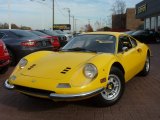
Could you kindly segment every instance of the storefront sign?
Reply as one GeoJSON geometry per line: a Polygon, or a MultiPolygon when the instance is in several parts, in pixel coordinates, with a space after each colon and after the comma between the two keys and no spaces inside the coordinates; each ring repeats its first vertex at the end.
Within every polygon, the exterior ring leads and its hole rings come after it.
{"type": "Polygon", "coordinates": [[[147,11],[147,6],[148,5],[145,4],[141,5],[139,8],[138,6],[137,13],[138,14],[139,14],[143,13],[147,11]]]}
{"type": "Polygon", "coordinates": [[[71,25],[69,24],[54,24],[53,29],[56,30],[71,30],[71,25]]]}

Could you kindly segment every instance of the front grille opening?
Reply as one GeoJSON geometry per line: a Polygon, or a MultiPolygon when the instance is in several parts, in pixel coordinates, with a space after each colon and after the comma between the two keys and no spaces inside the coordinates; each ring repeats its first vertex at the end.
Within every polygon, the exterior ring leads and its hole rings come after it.
{"type": "Polygon", "coordinates": [[[32,94],[43,96],[48,96],[52,93],[56,93],[53,91],[51,91],[39,89],[27,87],[16,85],[15,84],[15,89],[20,91],[32,94]]]}
{"type": "Polygon", "coordinates": [[[68,83],[59,83],[57,86],[57,88],[71,88],[71,85],[68,83]]]}

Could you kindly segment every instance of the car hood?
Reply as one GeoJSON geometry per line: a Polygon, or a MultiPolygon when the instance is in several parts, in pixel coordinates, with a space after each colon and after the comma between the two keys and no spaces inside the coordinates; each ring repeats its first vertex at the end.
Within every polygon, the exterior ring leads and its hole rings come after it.
{"type": "Polygon", "coordinates": [[[27,66],[23,69],[21,70],[21,74],[27,76],[37,77],[46,78],[52,78],[57,79],[62,77],[63,76],[65,77],[71,75],[78,69],[84,65],[88,61],[98,55],[99,54],[93,53],[89,53],[71,52],[55,52],[53,53],[48,55],[40,58],[32,62],[29,62],[27,66]]]}

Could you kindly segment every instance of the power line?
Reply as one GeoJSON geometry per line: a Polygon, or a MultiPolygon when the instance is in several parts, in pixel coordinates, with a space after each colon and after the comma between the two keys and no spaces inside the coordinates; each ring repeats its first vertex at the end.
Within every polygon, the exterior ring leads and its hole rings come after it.
{"type": "Polygon", "coordinates": [[[59,10],[60,6],[57,1],[58,0],[55,0],[55,2],[57,6],[56,8],[59,12],[60,13],[65,17],[67,17],[62,11],[60,8],[59,10]]]}

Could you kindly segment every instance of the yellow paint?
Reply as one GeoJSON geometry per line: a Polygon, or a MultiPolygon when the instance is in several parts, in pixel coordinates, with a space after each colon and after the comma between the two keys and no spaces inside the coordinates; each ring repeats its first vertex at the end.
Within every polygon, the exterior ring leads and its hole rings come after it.
{"type": "MultiPolygon", "coordinates": [[[[147,52],[149,49],[146,45],[137,41],[138,44],[137,47],[133,48],[127,52],[123,53],[119,53],[115,52],[115,54],[100,53],[96,53],[74,52],[60,52],[42,51],[30,54],[24,58],[28,60],[28,64],[22,69],[21,70],[17,64],[17,66],[12,74],[16,76],[16,80],[9,80],[9,83],[15,85],[19,85],[34,88],[53,91],[57,93],[58,94],[78,94],[80,93],[92,91],[102,87],[106,87],[108,80],[108,76],[111,69],[112,65],[116,62],[120,63],[123,67],[125,72],[125,80],[127,81],[129,80],[142,70],[145,63],[146,56],[147,52]],[[96,66],[98,71],[98,75],[95,79],[91,80],[85,77],[83,73],[83,69],[86,63],[91,63],[95,65],[96,66]],[[58,83],[69,83],[71,86],[71,88],[57,88],[58,83]],[[63,70],[67,68],[67,67],[72,68],[67,72],[65,74],[61,73],[63,70]],[[101,84],[100,80],[106,78],[106,82],[102,83],[101,84]],[[29,67],[33,65],[33,64],[37,64],[30,70],[28,70],[29,67]],[[142,50],[140,54],[136,50],[140,48],[142,50]]],[[[84,33],[87,34],[109,34],[114,35],[117,39],[117,44],[118,42],[118,37],[121,35],[126,35],[122,33],[108,32],[95,32],[93,33],[84,33]]]]}

